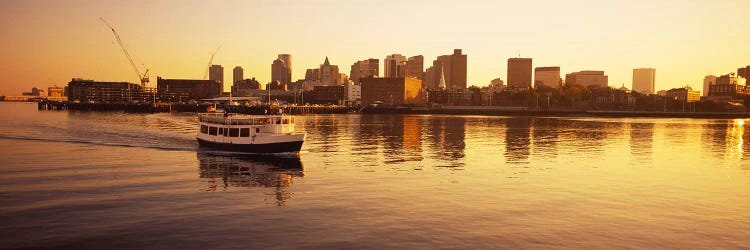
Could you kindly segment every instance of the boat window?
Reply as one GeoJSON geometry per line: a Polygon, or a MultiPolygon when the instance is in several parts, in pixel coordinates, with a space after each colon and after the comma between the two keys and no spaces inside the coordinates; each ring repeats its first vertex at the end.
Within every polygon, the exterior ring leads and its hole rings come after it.
{"type": "Polygon", "coordinates": [[[201,125],[200,129],[200,133],[205,134],[209,133],[208,132],[208,126],[204,125],[201,125]]]}
{"type": "Polygon", "coordinates": [[[285,124],[289,124],[289,119],[285,119],[287,118],[283,119],[282,123],[285,124]]]}
{"type": "Polygon", "coordinates": [[[229,128],[228,135],[230,137],[239,137],[239,128],[229,128]]]}
{"type": "Polygon", "coordinates": [[[256,128],[256,134],[259,133],[260,133],[260,128],[256,128]]]}
{"type": "Polygon", "coordinates": [[[220,127],[218,129],[218,135],[223,135],[224,133],[224,128],[220,127]]]}
{"type": "Polygon", "coordinates": [[[274,119],[276,120],[276,124],[281,124],[281,119],[279,118],[274,119]]]}
{"type": "Polygon", "coordinates": [[[209,134],[211,135],[215,135],[213,136],[217,135],[217,127],[209,127],[209,134]]]}
{"type": "Polygon", "coordinates": [[[241,128],[240,131],[240,137],[249,137],[250,131],[250,129],[248,128],[241,128]]]}

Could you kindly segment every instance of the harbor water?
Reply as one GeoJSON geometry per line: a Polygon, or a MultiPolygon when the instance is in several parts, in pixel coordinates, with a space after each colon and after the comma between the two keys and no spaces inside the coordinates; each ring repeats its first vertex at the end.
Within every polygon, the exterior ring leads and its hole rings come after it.
{"type": "Polygon", "coordinates": [[[317,249],[382,248],[395,249],[566,248],[750,248],[750,120],[736,119],[529,117],[422,115],[372,115],[346,114],[297,116],[296,129],[308,134],[300,155],[262,156],[203,150],[196,143],[197,117],[195,113],[134,114],[118,112],[40,111],[31,103],[0,103],[0,246],[4,248],[213,248],[272,249],[309,248],[317,249]]]}

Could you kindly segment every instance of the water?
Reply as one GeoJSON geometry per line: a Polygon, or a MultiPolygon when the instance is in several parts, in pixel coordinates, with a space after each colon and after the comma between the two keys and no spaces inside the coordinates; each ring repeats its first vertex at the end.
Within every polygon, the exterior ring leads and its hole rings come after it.
{"type": "Polygon", "coordinates": [[[455,116],[349,115],[314,115],[298,117],[297,129],[308,134],[300,157],[267,157],[203,151],[195,143],[196,114],[138,114],[36,110],[34,104],[0,103],[0,247],[5,248],[28,247],[127,248],[390,248],[750,248],[750,120],[566,118],[455,116]]]}

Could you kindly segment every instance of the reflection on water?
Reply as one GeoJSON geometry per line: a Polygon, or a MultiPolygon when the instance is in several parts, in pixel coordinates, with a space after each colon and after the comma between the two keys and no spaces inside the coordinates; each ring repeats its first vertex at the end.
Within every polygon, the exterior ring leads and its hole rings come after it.
{"type": "Polygon", "coordinates": [[[627,118],[446,116],[434,115],[313,115],[297,117],[299,131],[307,134],[300,158],[261,157],[256,155],[225,155],[202,151],[195,143],[195,114],[132,114],[112,112],[37,112],[35,105],[0,104],[0,202],[0,245],[4,248],[140,248],[167,246],[195,248],[220,248],[239,245],[253,249],[322,248],[431,249],[437,247],[468,249],[507,248],[695,248],[750,249],[750,202],[750,120],[627,118]]]}
{"type": "Polygon", "coordinates": [[[747,132],[749,124],[740,119],[725,121],[719,121],[711,123],[703,124],[702,128],[701,138],[703,149],[718,158],[722,158],[731,162],[738,162],[744,160],[748,160],[748,155],[744,153],[750,150],[750,133],[747,132]]]}
{"type": "Polygon", "coordinates": [[[430,156],[442,160],[450,163],[442,167],[459,168],[464,167],[464,163],[462,160],[465,156],[464,150],[466,146],[465,142],[466,122],[466,118],[462,117],[444,117],[436,117],[428,119],[426,124],[428,140],[427,146],[434,149],[434,153],[430,156]]]}
{"type": "Polygon", "coordinates": [[[531,128],[534,120],[527,118],[510,118],[505,121],[507,125],[505,138],[506,142],[506,150],[505,154],[506,162],[511,163],[527,163],[530,152],[531,136],[531,128]]]}
{"type": "Polygon", "coordinates": [[[650,123],[630,123],[630,132],[629,136],[630,146],[630,151],[631,155],[635,160],[648,162],[652,160],[653,135],[654,131],[654,124],[650,123]]]}
{"type": "Polygon", "coordinates": [[[559,126],[559,120],[555,119],[540,119],[542,118],[534,120],[532,135],[533,147],[533,151],[534,153],[543,157],[555,158],[558,153],[558,144],[560,132],[557,128],[559,126]]]}
{"type": "Polygon", "coordinates": [[[299,158],[295,157],[282,157],[251,155],[242,155],[228,156],[208,154],[200,152],[196,154],[199,161],[200,173],[200,178],[208,179],[208,184],[207,191],[227,190],[229,186],[240,187],[266,187],[273,188],[273,195],[278,206],[283,206],[286,200],[290,199],[293,195],[286,190],[294,183],[294,178],[300,178],[304,176],[302,164],[299,158]]]}

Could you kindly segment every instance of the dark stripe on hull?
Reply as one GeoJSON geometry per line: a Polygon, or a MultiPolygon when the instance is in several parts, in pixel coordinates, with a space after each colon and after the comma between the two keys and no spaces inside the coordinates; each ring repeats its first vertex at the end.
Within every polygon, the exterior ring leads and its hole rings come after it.
{"type": "Polygon", "coordinates": [[[217,143],[204,140],[198,138],[199,146],[216,149],[224,151],[229,151],[251,153],[276,153],[299,152],[302,146],[303,141],[288,142],[279,143],[263,144],[235,144],[217,143]]]}

